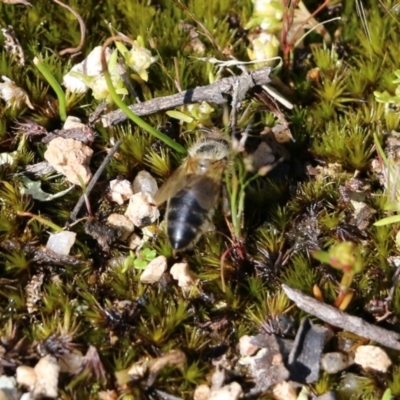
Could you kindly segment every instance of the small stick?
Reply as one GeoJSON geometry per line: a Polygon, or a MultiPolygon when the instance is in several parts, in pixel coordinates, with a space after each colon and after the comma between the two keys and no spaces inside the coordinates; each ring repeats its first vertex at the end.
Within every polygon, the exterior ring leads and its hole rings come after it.
{"type": "Polygon", "coordinates": [[[294,289],[282,283],[282,289],[290,300],[294,301],[297,307],[318,318],[332,325],[353,333],[361,337],[363,337],[381,344],[386,347],[392,348],[396,350],[400,350],[400,334],[371,324],[358,317],[352,316],[339,310],[331,305],[325,304],[313,298],[302,293],[300,290],[294,289]]]}
{"type": "Polygon", "coordinates": [[[109,152],[96,172],[88,185],[84,194],[82,194],[70,216],[70,221],[75,221],[80,210],[85,200],[89,195],[94,186],[97,182],[105,168],[111,159],[122,143],[121,139],[116,142],[114,146],[109,152]]]}
{"type": "MultiPolygon", "coordinates": [[[[174,108],[185,104],[200,103],[204,101],[219,104],[223,104],[227,102],[226,95],[232,96],[234,92],[235,84],[240,88],[239,94],[243,95],[254,86],[259,85],[264,85],[271,82],[270,74],[271,70],[270,66],[253,71],[249,74],[245,73],[241,75],[224,78],[209,85],[187,90],[173,95],[157,98],[139,104],[129,105],[130,110],[139,116],[152,114],[157,112],[174,108]]],[[[101,118],[102,123],[104,127],[115,125],[126,120],[128,116],[121,110],[117,110],[107,114],[101,118]]],[[[243,98],[238,98],[239,102],[243,98]]]]}

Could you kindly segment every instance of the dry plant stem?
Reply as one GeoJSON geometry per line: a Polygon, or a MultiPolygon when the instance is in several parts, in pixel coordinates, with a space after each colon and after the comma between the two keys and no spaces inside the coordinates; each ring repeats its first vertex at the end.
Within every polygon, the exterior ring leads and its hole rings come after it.
{"type": "Polygon", "coordinates": [[[105,168],[111,159],[122,143],[121,139],[116,142],[114,146],[109,152],[87,186],[85,194],[82,194],[70,216],[70,221],[75,221],[80,210],[83,204],[86,200],[94,186],[97,182],[105,168]]]}
{"type": "MultiPolygon", "coordinates": [[[[267,67],[253,71],[249,74],[245,73],[239,76],[224,78],[209,85],[187,90],[173,95],[157,98],[138,104],[130,105],[129,109],[137,115],[140,116],[152,114],[157,112],[174,108],[185,104],[200,103],[204,101],[217,104],[223,104],[227,102],[226,96],[232,96],[235,88],[235,84],[241,88],[241,94],[257,85],[263,85],[271,82],[270,76],[271,68],[267,67]]],[[[122,110],[116,110],[102,117],[101,120],[104,127],[108,127],[125,121],[128,118],[122,110]]]]}
{"type": "MultiPolygon", "coordinates": [[[[292,36],[292,38],[291,42],[287,43],[286,38],[281,42],[286,44],[283,46],[284,54],[283,58],[284,60],[284,64],[287,65],[288,58],[296,39],[298,35],[303,28],[309,21],[313,18],[323,9],[329,4],[331,0],[325,0],[304,22],[298,27],[292,36]]],[[[286,35],[287,35],[290,29],[290,25],[286,28],[287,30],[286,35]]]]}
{"type": "Polygon", "coordinates": [[[282,48],[285,50],[289,47],[290,47],[287,42],[288,33],[293,22],[295,9],[297,6],[300,0],[291,0],[293,1],[284,0],[283,2],[283,6],[285,11],[283,17],[283,21],[281,35],[282,48]]]}
{"type": "Polygon", "coordinates": [[[80,27],[81,35],[81,39],[79,44],[77,47],[69,48],[62,50],[58,55],[62,56],[66,54],[74,54],[80,52],[84,44],[86,35],[86,27],[84,22],[81,16],[76,11],[66,4],[63,3],[59,0],[53,0],[54,2],[70,11],[77,19],[79,23],[80,27]]]}
{"type": "Polygon", "coordinates": [[[345,313],[330,305],[325,304],[315,299],[304,294],[299,290],[291,288],[283,283],[282,288],[289,299],[295,302],[298,307],[310,314],[315,316],[324,321],[332,325],[353,333],[361,337],[363,337],[381,344],[386,347],[392,348],[396,350],[400,350],[400,334],[382,328],[368,323],[362,319],[345,313]]]}

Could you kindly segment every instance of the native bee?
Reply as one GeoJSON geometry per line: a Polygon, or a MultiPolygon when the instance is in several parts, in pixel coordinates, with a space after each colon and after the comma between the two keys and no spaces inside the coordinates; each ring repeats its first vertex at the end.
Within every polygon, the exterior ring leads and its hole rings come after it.
{"type": "Polygon", "coordinates": [[[167,201],[167,209],[166,214],[168,238],[174,250],[179,251],[189,248],[195,244],[210,223],[215,208],[218,202],[223,174],[227,164],[230,152],[229,143],[225,138],[213,135],[209,137],[204,137],[197,141],[188,151],[188,156],[155,195],[155,202],[160,205],[167,201]]]}

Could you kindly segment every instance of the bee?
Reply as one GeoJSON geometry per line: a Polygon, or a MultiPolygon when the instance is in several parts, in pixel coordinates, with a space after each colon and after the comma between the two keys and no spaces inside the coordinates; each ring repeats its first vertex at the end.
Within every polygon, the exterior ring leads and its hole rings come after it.
{"type": "Polygon", "coordinates": [[[188,156],[155,195],[155,202],[160,205],[167,201],[166,219],[167,223],[167,232],[171,245],[175,251],[181,251],[191,247],[195,244],[210,223],[215,208],[219,198],[223,174],[228,162],[230,151],[229,142],[224,138],[215,135],[210,137],[204,137],[197,141],[188,151],[188,156]]]}

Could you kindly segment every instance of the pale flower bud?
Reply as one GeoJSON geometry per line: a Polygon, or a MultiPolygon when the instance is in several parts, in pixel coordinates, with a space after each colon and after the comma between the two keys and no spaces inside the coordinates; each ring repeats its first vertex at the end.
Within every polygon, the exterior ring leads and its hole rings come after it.
{"type": "Polygon", "coordinates": [[[268,61],[263,65],[272,65],[272,61],[268,62],[269,59],[272,59],[277,56],[279,52],[280,44],[276,36],[265,32],[262,32],[251,41],[252,47],[253,45],[253,50],[247,49],[250,60],[255,61],[268,61]]]}
{"type": "Polygon", "coordinates": [[[148,81],[148,74],[147,70],[150,66],[156,59],[151,54],[150,50],[146,49],[143,44],[143,40],[140,36],[134,42],[129,51],[126,47],[122,42],[115,42],[118,49],[123,56],[127,65],[135,71],[144,81],[148,81]]]}
{"type": "Polygon", "coordinates": [[[195,120],[204,124],[211,122],[210,118],[212,113],[215,110],[206,102],[204,101],[200,104],[192,104],[188,106],[188,110],[195,120]]]}

